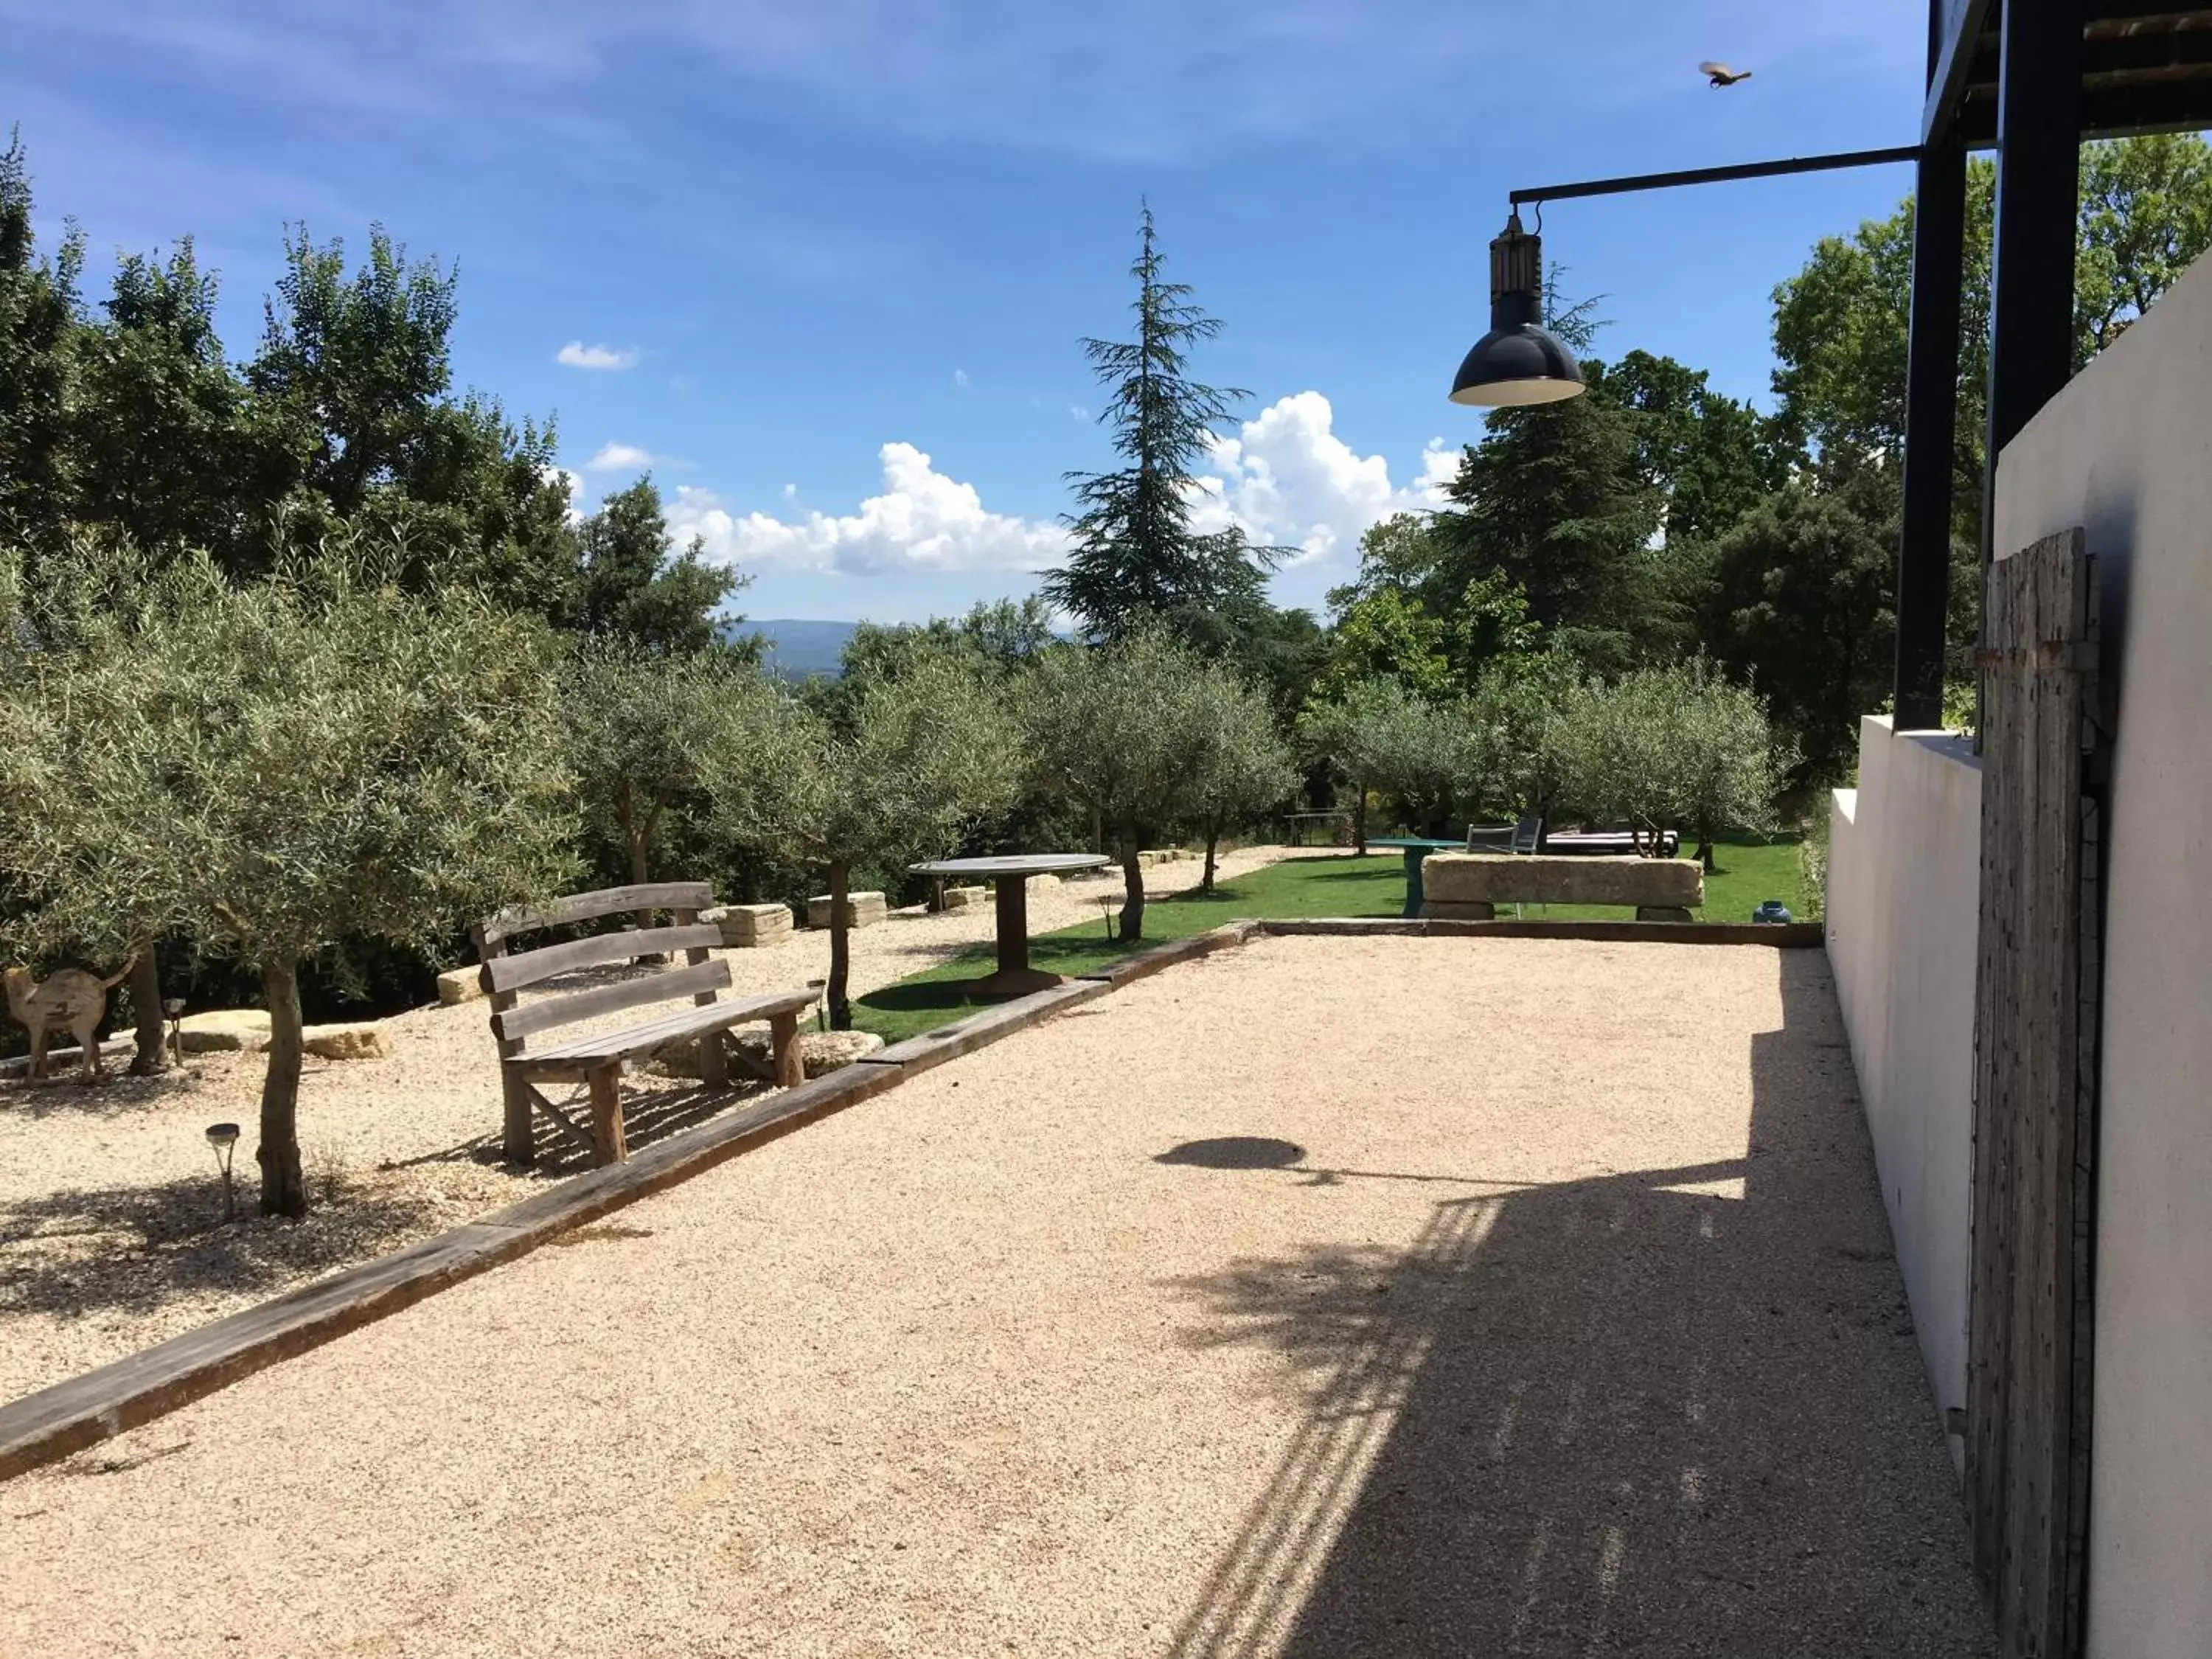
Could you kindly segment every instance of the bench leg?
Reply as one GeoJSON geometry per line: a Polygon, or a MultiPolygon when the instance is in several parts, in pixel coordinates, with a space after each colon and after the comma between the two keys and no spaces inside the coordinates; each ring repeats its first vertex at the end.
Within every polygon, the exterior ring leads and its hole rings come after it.
{"type": "Polygon", "coordinates": [[[530,1085],[527,1079],[511,1069],[502,1067],[503,1115],[502,1152],[507,1163],[528,1168],[534,1161],[534,1132],[530,1085]]]}
{"type": "Polygon", "coordinates": [[[795,1087],[805,1082],[804,1058],[799,1038],[799,1016],[794,1012],[773,1015],[770,1020],[772,1056],[776,1084],[781,1087],[795,1087]]]}
{"type": "Polygon", "coordinates": [[[588,1079],[593,1138],[596,1144],[597,1161],[602,1165],[622,1162],[627,1156],[625,1133],[619,1095],[619,1064],[599,1066],[590,1073],[588,1079]]]}
{"type": "Polygon", "coordinates": [[[703,1085],[718,1089],[727,1085],[729,1079],[729,1060],[725,1032],[708,1031],[700,1036],[700,1074],[703,1085]]]}

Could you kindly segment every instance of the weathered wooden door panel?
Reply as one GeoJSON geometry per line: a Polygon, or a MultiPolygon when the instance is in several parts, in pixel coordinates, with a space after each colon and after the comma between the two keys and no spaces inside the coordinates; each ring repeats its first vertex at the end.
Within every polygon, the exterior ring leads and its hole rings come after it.
{"type": "Polygon", "coordinates": [[[1966,1480],[1976,1563],[1992,1596],[2007,1659],[2070,1659],[2081,1650],[2087,1485],[2099,973],[2098,817],[2087,763],[2095,742],[2097,617],[2094,567],[2078,529],[2045,540],[1990,567],[1984,669],[1984,760],[1976,1042],[1973,1208],[1966,1480]]]}

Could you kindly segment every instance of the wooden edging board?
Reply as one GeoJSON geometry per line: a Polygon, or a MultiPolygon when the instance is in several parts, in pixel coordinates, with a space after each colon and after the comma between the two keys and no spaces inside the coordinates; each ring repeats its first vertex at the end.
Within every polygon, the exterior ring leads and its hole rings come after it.
{"type": "Polygon", "coordinates": [[[1434,918],[1312,918],[1267,921],[1250,925],[1257,933],[1273,936],[1340,936],[1491,937],[1762,946],[1771,948],[1814,948],[1824,945],[1824,928],[1819,922],[1772,924],[1609,921],[1468,920],[1434,918]]]}
{"type": "Polygon", "coordinates": [[[1819,926],[1606,922],[1534,922],[1328,918],[1237,922],[1133,955],[1109,967],[884,1048],[854,1064],[639,1152],[620,1164],[589,1171],[416,1244],[337,1273],[0,1407],[0,1480],[9,1479],[150,1421],[267,1367],[331,1341],[823,1117],[893,1088],[902,1080],[1168,968],[1264,935],[1541,937],[1805,946],[1822,942],[1819,926]]]}

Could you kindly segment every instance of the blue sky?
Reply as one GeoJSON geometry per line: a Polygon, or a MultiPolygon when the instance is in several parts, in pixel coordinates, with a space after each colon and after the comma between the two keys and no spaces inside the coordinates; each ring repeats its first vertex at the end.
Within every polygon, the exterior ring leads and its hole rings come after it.
{"type": "MultiPolygon", "coordinates": [[[[1313,605],[1353,566],[1359,528],[1423,492],[1480,422],[1443,398],[1458,358],[1486,325],[1486,249],[1514,185],[1911,142],[1915,134],[1926,35],[1922,0],[1786,6],[1742,0],[635,0],[621,7],[560,1],[0,0],[0,123],[21,123],[49,239],[71,215],[90,238],[97,289],[108,256],[191,234],[224,279],[223,331],[234,354],[250,353],[287,224],[357,244],[370,222],[461,268],[457,378],[558,425],[585,505],[649,464],[680,525],[756,578],[741,606],[753,616],[913,619],[1029,588],[1058,554],[1064,472],[1107,458],[1078,337],[1123,330],[1139,198],[1152,203],[1171,267],[1229,326],[1197,368],[1255,394],[1210,471],[1219,489],[1206,509],[1302,552],[1275,580],[1279,603],[1313,605]],[[1715,56],[1755,71],[1729,92],[1709,90],[1694,66],[1715,56]]],[[[1766,395],[1771,287],[1800,266],[1815,238],[1890,210],[1910,181],[1898,167],[1558,204],[1546,213],[1547,255],[1569,267],[1569,292],[1605,295],[1601,356],[1641,345],[1705,368],[1732,394],[1766,395]]]]}

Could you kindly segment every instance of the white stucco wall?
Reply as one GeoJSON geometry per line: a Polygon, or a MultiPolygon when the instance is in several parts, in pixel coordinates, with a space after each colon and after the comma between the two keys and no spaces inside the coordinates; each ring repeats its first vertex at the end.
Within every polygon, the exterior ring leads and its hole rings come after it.
{"type": "Polygon", "coordinates": [[[2079,524],[2101,566],[2106,674],[2119,695],[2107,800],[2088,1652],[2097,1659],[2153,1659],[2212,1653],[2212,259],[2203,260],[2034,420],[2000,461],[1996,544],[2002,554],[2079,524]]]}
{"type": "MultiPolygon", "coordinates": [[[[1972,1077],[1981,769],[1968,744],[1940,732],[1894,732],[1887,716],[1862,720],[1858,788],[1835,792],[1825,914],[1827,944],[1896,1251],[1930,1387],[1931,1410],[1964,1403],[1969,1277],[1972,1077]]],[[[1950,1441],[1954,1463],[1963,1456],[1962,1442],[1950,1441]]]]}

